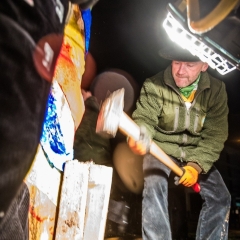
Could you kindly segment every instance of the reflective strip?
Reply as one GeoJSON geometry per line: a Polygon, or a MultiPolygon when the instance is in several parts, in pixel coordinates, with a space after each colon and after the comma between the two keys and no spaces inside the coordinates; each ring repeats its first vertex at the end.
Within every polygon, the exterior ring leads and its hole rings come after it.
{"type": "Polygon", "coordinates": [[[183,144],[187,143],[187,134],[183,134],[183,142],[182,140],[183,144]]]}
{"type": "Polygon", "coordinates": [[[196,132],[199,121],[199,114],[196,114],[195,120],[194,123],[194,131],[196,132]]]}
{"type": "Polygon", "coordinates": [[[183,162],[183,158],[184,159],[186,155],[181,146],[180,149],[180,153],[181,151],[180,157],[180,161],[183,162]]]}
{"type": "Polygon", "coordinates": [[[175,132],[178,126],[179,118],[179,107],[175,107],[175,117],[174,126],[174,130],[175,132]]]}
{"type": "Polygon", "coordinates": [[[186,111],[185,125],[185,129],[188,129],[190,125],[190,117],[189,110],[186,111]]]}
{"type": "Polygon", "coordinates": [[[56,0],[56,5],[55,10],[57,15],[58,15],[60,23],[64,22],[63,21],[64,13],[64,7],[60,0],[56,0]]]}

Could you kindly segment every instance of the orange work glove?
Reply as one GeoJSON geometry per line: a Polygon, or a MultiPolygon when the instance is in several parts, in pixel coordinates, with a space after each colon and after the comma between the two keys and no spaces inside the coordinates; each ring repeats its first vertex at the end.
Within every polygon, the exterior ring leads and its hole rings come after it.
{"type": "Polygon", "coordinates": [[[179,179],[178,183],[181,184],[182,184],[187,187],[191,187],[192,186],[197,182],[199,173],[198,172],[196,169],[190,166],[184,166],[183,168],[184,172],[180,179],[179,179]]]}
{"type": "Polygon", "coordinates": [[[144,155],[150,151],[151,141],[150,137],[149,136],[145,127],[144,126],[140,126],[140,136],[138,141],[136,141],[132,138],[130,136],[127,140],[129,146],[134,153],[138,155],[144,155]]]}

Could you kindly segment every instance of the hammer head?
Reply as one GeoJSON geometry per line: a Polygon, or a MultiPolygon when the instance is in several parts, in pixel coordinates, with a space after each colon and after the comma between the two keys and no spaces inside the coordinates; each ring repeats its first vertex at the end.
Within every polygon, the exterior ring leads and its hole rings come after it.
{"type": "Polygon", "coordinates": [[[105,99],[102,105],[98,116],[96,128],[96,133],[108,138],[115,137],[116,133],[118,129],[121,116],[123,114],[124,100],[124,88],[123,88],[113,92],[107,99],[105,99]]]}

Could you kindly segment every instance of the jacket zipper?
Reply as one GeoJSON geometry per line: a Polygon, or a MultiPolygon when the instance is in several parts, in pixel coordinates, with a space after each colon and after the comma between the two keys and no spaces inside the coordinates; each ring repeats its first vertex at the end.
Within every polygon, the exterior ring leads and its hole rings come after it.
{"type": "MultiPolygon", "coordinates": [[[[190,117],[189,113],[191,109],[194,105],[196,101],[196,100],[199,95],[204,89],[203,89],[197,93],[189,109],[187,109],[187,108],[184,101],[182,99],[180,94],[175,88],[170,85],[166,83],[166,85],[168,85],[180,98],[181,103],[185,106],[186,110],[186,114],[185,129],[187,129],[189,127],[190,123],[190,117]]],[[[196,124],[195,122],[194,129],[196,124]]],[[[196,116],[199,117],[199,115],[196,116]]]]}
{"type": "MultiPolygon", "coordinates": [[[[180,98],[181,103],[185,106],[186,110],[186,115],[185,128],[186,130],[189,126],[190,124],[190,113],[189,115],[190,110],[195,103],[197,98],[199,95],[204,89],[198,92],[194,99],[194,100],[191,105],[189,109],[187,109],[187,108],[184,101],[182,100],[181,96],[178,91],[174,89],[175,88],[170,85],[166,83],[166,85],[167,85],[176,93],[177,93],[180,98]]],[[[186,155],[184,150],[183,150],[181,146],[180,149],[180,159],[178,159],[182,162],[186,155]]],[[[187,141],[187,136],[185,133],[183,136],[183,143],[186,143],[187,141]]]]}

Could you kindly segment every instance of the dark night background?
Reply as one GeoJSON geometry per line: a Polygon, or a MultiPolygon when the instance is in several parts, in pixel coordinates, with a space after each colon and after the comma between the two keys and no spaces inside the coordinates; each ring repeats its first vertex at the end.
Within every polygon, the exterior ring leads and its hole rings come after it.
{"type": "MultiPolygon", "coordinates": [[[[159,0],[100,0],[92,9],[92,23],[91,32],[90,51],[95,60],[97,65],[98,73],[110,68],[116,68],[124,70],[133,76],[138,83],[140,87],[145,79],[164,69],[170,62],[161,58],[158,53],[159,49],[169,40],[162,26],[162,22],[166,15],[166,7],[168,3],[175,1],[159,0]]],[[[217,165],[232,195],[233,207],[234,209],[236,202],[240,202],[240,106],[240,71],[236,70],[223,76],[216,71],[209,68],[209,73],[225,82],[227,90],[229,102],[229,137],[217,165]]],[[[196,203],[200,200],[195,198],[196,203]]]]}

